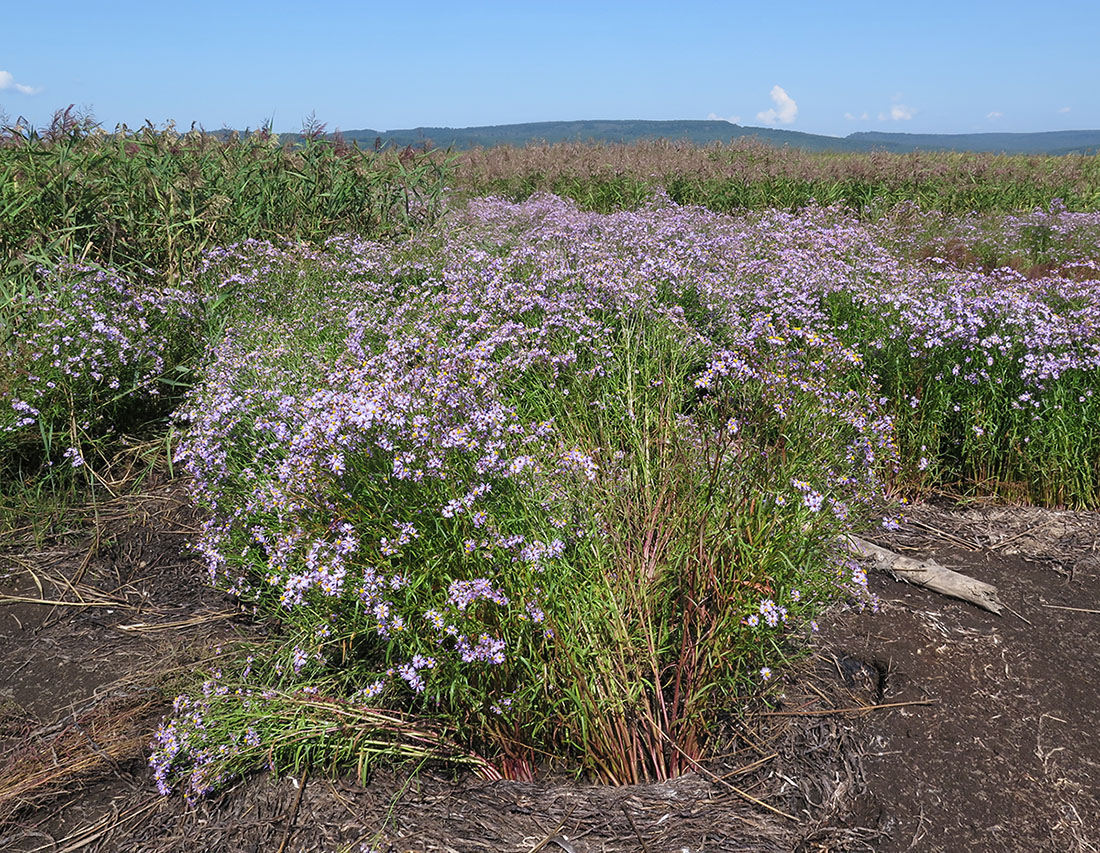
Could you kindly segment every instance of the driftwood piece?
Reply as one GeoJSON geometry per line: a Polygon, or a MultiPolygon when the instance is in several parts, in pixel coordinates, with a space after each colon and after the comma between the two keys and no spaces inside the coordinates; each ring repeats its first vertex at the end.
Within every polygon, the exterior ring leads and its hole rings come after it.
{"type": "Polygon", "coordinates": [[[857,537],[850,535],[844,538],[847,549],[857,557],[871,560],[875,568],[885,572],[897,579],[925,587],[936,592],[963,600],[1000,615],[1004,606],[999,600],[996,587],[949,569],[931,560],[918,560],[901,555],[857,537]]]}

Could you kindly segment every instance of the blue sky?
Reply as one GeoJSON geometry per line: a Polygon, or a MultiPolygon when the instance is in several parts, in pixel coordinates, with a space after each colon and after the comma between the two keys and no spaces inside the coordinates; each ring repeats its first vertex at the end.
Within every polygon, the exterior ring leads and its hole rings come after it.
{"type": "Polygon", "coordinates": [[[0,50],[0,105],[11,120],[22,115],[37,126],[70,102],[91,109],[104,127],[174,119],[181,125],[255,127],[272,118],[276,130],[295,130],[311,111],[331,129],[389,129],[595,118],[692,119],[719,117],[740,123],[838,135],[860,130],[918,132],[1029,131],[1100,127],[1100,3],[1092,2],[798,2],[521,2],[327,2],[311,13],[302,2],[57,1],[7,4],[0,50]]]}

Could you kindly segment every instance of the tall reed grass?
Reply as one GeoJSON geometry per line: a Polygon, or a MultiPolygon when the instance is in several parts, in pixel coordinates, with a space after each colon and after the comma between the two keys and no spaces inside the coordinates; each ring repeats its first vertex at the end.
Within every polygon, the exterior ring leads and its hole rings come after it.
{"type": "Polygon", "coordinates": [[[127,272],[151,270],[173,283],[181,280],[208,248],[251,239],[319,240],[337,233],[353,232],[367,236],[393,235],[434,219],[450,173],[447,159],[407,151],[365,152],[312,132],[296,147],[285,146],[269,131],[220,138],[195,130],[179,134],[174,127],[129,129],[124,126],[109,135],[80,121],[61,119],[46,131],[9,129],[0,148],[0,272],[67,259],[94,263],[127,272]]]}
{"type": "Polygon", "coordinates": [[[457,160],[456,187],[473,196],[497,194],[518,202],[541,190],[573,199],[585,209],[603,212],[639,206],[656,188],[663,187],[674,201],[726,212],[742,209],[799,208],[812,204],[845,206],[864,215],[875,215],[903,201],[945,213],[1008,212],[1047,206],[1057,198],[1074,211],[1100,210],[1100,156],[1054,156],[957,153],[814,153],[788,148],[775,148],[750,139],[727,145],[696,146],[686,143],[661,141],[619,145],[586,145],[567,143],[516,148],[502,147],[464,152],[457,160]]]}

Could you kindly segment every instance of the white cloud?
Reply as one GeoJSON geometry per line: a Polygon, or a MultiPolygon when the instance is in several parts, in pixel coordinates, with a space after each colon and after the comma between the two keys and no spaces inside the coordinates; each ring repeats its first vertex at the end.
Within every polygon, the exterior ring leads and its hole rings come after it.
{"type": "Polygon", "coordinates": [[[844,113],[844,118],[848,120],[868,120],[870,117],[868,113],[865,111],[858,115],[848,112],[844,113]]]}
{"type": "Polygon", "coordinates": [[[992,111],[987,113],[985,117],[989,120],[996,120],[1002,118],[1004,114],[999,111],[992,111]]]}
{"type": "Polygon", "coordinates": [[[1072,109],[1068,106],[1062,106],[1058,111],[1058,112],[1063,114],[1065,113],[1069,113],[1072,109]]]}
{"type": "Polygon", "coordinates": [[[916,109],[900,103],[894,103],[888,112],[881,112],[877,115],[880,121],[893,120],[891,121],[910,120],[917,113],[916,109]]]}
{"type": "Polygon", "coordinates": [[[725,121],[736,125],[740,120],[741,117],[736,115],[728,117],[728,118],[720,116],[714,112],[708,113],[707,119],[713,121],[725,121]]]}
{"type": "Polygon", "coordinates": [[[757,119],[769,124],[779,123],[786,124],[792,123],[797,117],[798,107],[796,103],[781,86],[775,85],[769,94],[776,107],[757,113],[757,119]]]}
{"type": "Polygon", "coordinates": [[[13,89],[25,95],[33,95],[42,90],[36,88],[15,82],[13,75],[9,71],[0,70],[0,90],[13,89]]]}

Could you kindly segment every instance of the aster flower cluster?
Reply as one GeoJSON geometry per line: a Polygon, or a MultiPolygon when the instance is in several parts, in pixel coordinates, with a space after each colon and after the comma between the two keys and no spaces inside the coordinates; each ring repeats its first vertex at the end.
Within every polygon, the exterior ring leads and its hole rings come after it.
{"type": "MultiPolygon", "coordinates": [[[[974,267],[957,258],[924,254],[898,245],[915,234],[923,241],[932,227],[943,229],[942,216],[916,213],[868,226],[840,209],[811,208],[795,214],[771,210],[737,218],[738,232],[715,216],[697,212],[697,228],[710,232],[709,246],[717,252],[689,289],[675,295],[696,324],[718,340],[735,337],[744,324],[729,321],[731,315],[749,320],[763,308],[770,323],[802,330],[808,343],[817,335],[850,350],[829,355],[833,368],[852,367],[848,386],[874,375],[885,411],[892,417],[902,463],[899,479],[908,488],[972,483],[1003,483],[1012,495],[1026,494],[1040,502],[1100,506],[1100,482],[1096,477],[1100,440],[1083,425],[1100,418],[1100,295],[1095,247],[1100,233],[1100,216],[1054,209],[995,220],[1007,245],[1021,245],[1030,235],[1047,234],[1049,244],[1030,266],[974,267]]],[[[947,225],[948,241],[992,239],[993,227],[987,219],[966,218],[947,225]]],[[[785,339],[782,331],[764,340],[785,339]]]]}
{"type": "MultiPolygon", "coordinates": [[[[741,318],[727,293],[718,340],[686,313],[684,295],[715,267],[711,214],[665,207],[601,218],[554,198],[540,197],[519,206],[492,200],[474,202],[442,231],[393,248],[351,239],[332,242],[326,252],[256,243],[220,251],[209,258],[207,292],[234,295],[224,331],[204,381],[181,416],[188,428],[177,457],[190,476],[193,498],[210,512],[195,546],[213,582],[288,625],[285,659],[274,663],[282,678],[305,682],[333,671],[356,672],[349,694],[370,702],[447,700],[468,717],[531,712],[516,696],[540,673],[578,594],[576,547],[609,538],[600,508],[609,492],[629,487],[624,450],[592,444],[575,426],[575,412],[589,413],[608,428],[638,422],[656,399],[705,400],[698,414],[674,414],[685,461],[735,441],[721,469],[744,486],[761,471],[746,463],[755,441],[770,458],[783,411],[800,423],[807,406],[845,435],[848,449],[816,474],[837,505],[871,497],[876,484],[870,459],[889,452],[888,423],[858,391],[827,388],[831,361],[857,367],[859,357],[833,340],[762,313],[741,318]],[[618,397],[619,382],[634,382],[632,329],[659,328],[704,369],[644,379],[636,396],[618,397]]],[[[801,531],[806,521],[793,513],[786,525],[801,531]]]]}
{"type": "MultiPolygon", "coordinates": [[[[547,731],[589,713],[559,707],[587,658],[569,658],[568,644],[610,635],[596,582],[660,588],[671,609],[684,601],[723,601],[714,631],[683,627],[665,613],[661,626],[735,646],[759,673],[762,632],[788,628],[833,594],[866,586],[858,566],[837,563],[836,538],[854,524],[897,522],[883,493],[904,473],[911,434],[899,446],[897,425],[928,424],[937,386],[951,387],[959,419],[983,416],[957,389],[1016,383],[1032,399],[1052,400],[1068,375],[1097,376],[1095,296],[1063,285],[898,259],[864,226],[840,211],[766,212],[731,218],[657,199],[646,208],[603,216],[547,195],[517,205],[498,199],[473,200],[438,227],[395,245],[342,237],[319,249],[248,242],[210,254],[202,286],[224,305],[225,329],[181,418],[187,429],[177,456],[207,517],[195,547],[214,583],[283,623],[285,643],[268,668],[284,687],[334,693],[340,701],[415,708],[476,728],[489,741],[504,717],[515,730],[547,731]],[[668,538],[684,534],[664,519],[675,500],[715,550],[675,564],[668,538]],[[618,529],[625,507],[639,528],[618,529]],[[698,512],[691,500],[714,502],[698,512]]],[[[185,735],[201,725],[181,711],[157,753],[164,781],[186,761],[185,735]]],[[[981,421],[983,432],[920,441],[921,474],[932,476],[949,440],[979,441],[998,431],[981,421]]],[[[675,661],[659,661],[651,671],[675,671],[675,661]]],[[[679,634],[657,645],[683,648],[679,634]]]]}
{"type": "Polygon", "coordinates": [[[885,245],[938,262],[985,269],[1009,267],[1044,275],[1056,270],[1080,280],[1098,269],[1094,251],[1100,240],[1100,214],[1069,211],[1062,200],[1055,198],[1046,208],[1040,207],[1030,211],[995,215],[972,212],[961,216],[945,216],[937,211],[923,211],[914,203],[899,205],[873,227],[874,234],[885,245]]]}
{"type": "Polygon", "coordinates": [[[71,445],[61,454],[64,445],[41,447],[48,461],[62,457],[75,468],[85,462],[79,447],[82,437],[95,438],[126,426],[132,412],[155,410],[164,387],[159,380],[198,350],[199,297],[187,290],[140,285],[106,269],[63,263],[51,269],[39,269],[40,287],[8,306],[11,330],[0,356],[6,368],[6,380],[0,383],[0,447],[66,441],[71,445]]]}

